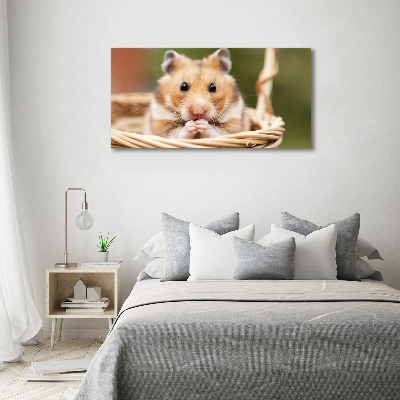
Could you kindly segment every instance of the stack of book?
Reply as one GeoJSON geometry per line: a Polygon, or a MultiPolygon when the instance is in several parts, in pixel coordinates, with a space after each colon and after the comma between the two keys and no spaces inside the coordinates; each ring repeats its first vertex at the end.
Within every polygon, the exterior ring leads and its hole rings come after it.
{"type": "Polygon", "coordinates": [[[122,261],[109,261],[107,262],[86,262],[81,264],[82,267],[90,268],[91,267],[117,267],[121,265],[122,261]]]}
{"type": "Polygon", "coordinates": [[[18,379],[30,381],[78,381],[82,380],[89,366],[92,359],[78,359],[76,360],[46,361],[47,362],[31,362],[31,365],[25,368],[18,377],[18,379]]]}
{"type": "Polygon", "coordinates": [[[100,313],[105,311],[110,302],[105,296],[100,299],[92,300],[85,299],[81,299],[69,298],[61,303],[61,307],[65,308],[66,313],[91,313],[96,312],[100,313]]]}

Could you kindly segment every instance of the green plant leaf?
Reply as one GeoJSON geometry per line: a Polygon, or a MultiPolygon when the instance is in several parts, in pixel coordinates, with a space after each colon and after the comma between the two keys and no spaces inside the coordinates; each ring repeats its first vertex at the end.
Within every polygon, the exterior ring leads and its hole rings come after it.
{"type": "Polygon", "coordinates": [[[113,242],[116,237],[115,235],[110,241],[109,238],[109,231],[106,238],[103,237],[101,232],[100,231],[99,238],[99,245],[96,244],[96,246],[101,250],[99,251],[104,252],[108,251],[108,249],[113,242]]]}

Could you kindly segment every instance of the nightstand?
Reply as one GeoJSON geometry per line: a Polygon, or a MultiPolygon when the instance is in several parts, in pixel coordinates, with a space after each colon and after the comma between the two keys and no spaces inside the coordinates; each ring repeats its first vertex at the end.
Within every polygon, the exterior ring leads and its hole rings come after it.
{"type": "Polygon", "coordinates": [[[62,323],[64,318],[107,318],[110,330],[122,304],[121,287],[121,267],[83,267],[79,266],[72,268],[61,268],[53,267],[46,270],[46,318],[52,318],[51,348],[53,351],[56,330],[58,321],[58,341],[61,340],[62,323]],[[107,297],[110,303],[104,313],[80,313],[69,314],[61,307],[61,303],[74,295],[74,287],[80,278],[87,286],[101,286],[102,290],[102,297],[107,297]]]}

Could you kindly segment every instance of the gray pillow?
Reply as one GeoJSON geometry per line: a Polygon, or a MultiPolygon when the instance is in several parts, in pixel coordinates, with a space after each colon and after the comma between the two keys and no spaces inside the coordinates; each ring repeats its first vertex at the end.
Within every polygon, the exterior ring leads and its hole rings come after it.
{"type": "MultiPolygon", "coordinates": [[[[337,231],[336,253],[337,275],[337,279],[341,280],[360,281],[357,266],[357,243],[360,226],[360,213],[355,213],[347,218],[332,223],[336,225],[337,231]]],[[[306,220],[303,220],[285,212],[282,212],[282,228],[299,233],[303,235],[307,235],[326,226],[331,225],[319,226],[314,224],[306,220]]]]}
{"type": "Polygon", "coordinates": [[[295,268],[295,252],[296,246],[294,237],[275,243],[265,247],[253,242],[246,241],[237,237],[233,237],[232,242],[235,262],[234,269],[234,278],[238,280],[290,280],[294,278],[295,268]]]}
{"type": "MultiPolygon", "coordinates": [[[[188,279],[190,266],[190,241],[189,228],[190,222],[184,221],[173,217],[165,213],[161,213],[161,221],[165,244],[165,265],[164,263],[165,274],[161,281],[183,281],[188,279]]],[[[235,212],[219,220],[214,221],[203,227],[221,235],[239,229],[239,213],[235,212]]]]}

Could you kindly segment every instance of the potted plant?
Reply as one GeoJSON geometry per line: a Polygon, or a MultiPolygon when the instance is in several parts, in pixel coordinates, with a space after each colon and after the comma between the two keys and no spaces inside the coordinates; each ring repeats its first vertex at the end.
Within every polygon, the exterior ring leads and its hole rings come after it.
{"type": "Polygon", "coordinates": [[[99,261],[102,262],[107,262],[108,260],[109,251],[108,250],[110,246],[116,237],[115,235],[110,241],[109,238],[109,231],[106,238],[103,238],[103,237],[100,231],[99,238],[99,244],[96,244],[99,249],[99,261]]]}

